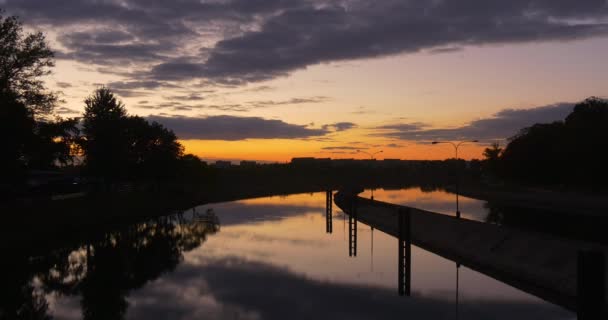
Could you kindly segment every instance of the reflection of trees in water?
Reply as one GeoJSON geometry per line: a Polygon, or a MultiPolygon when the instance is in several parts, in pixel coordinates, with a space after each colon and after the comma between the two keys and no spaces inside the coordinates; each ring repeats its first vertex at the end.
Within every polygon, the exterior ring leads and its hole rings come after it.
{"type": "Polygon", "coordinates": [[[591,241],[606,244],[608,241],[605,236],[605,228],[608,223],[608,219],[598,217],[579,215],[571,215],[563,213],[531,208],[521,207],[516,207],[493,202],[488,202],[483,205],[487,211],[486,222],[534,232],[540,232],[568,239],[591,241]]]}
{"type": "Polygon", "coordinates": [[[47,313],[48,303],[44,298],[43,293],[35,288],[32,275],[37,273],[40,267],[39,262],[30,260],[31,258],[18,252],[5,253],[8,257],[4,256],[0,265],[0,319],[50,319],[47,313]]]}
{"type": "Polygon", "coordinates": [[[120,319],[124,318],[128,305],[126,298],[131,291],[142,287],[147,283],[174,269],[183,258],[183,253],[195,249],[205,241],[208,235],[216,233],[219,229],[219,222],[216,217],[212,219],[186,219],[183,214],[161,218],[154,221],[124,227],[112,232],[105,233],[75,250],[71,249],[60,251],[35,260],[26,257],[10,256],[11,263],[1,266],[2,277],[7,278],[10,290],[3,289],[0,304],[0,318],[13,318],[42,319],[49,318],[47,311],[48,306],[41,292],[37,291],[33,283],[33,279],[39,279],[40,287],[47,293],[57,293],[61,295],[80,295],[83,319],[120,319]]]}

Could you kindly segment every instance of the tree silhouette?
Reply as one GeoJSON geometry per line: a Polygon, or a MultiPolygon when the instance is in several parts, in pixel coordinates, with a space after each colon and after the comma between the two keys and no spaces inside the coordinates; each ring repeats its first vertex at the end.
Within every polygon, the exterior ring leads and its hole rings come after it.
{"type": "Polygon", "coordinates": [[[85,164],[89,174],[113,180],[120,179],[166,179],[175,176],[179,160],[183,153],[183,146],[178,142],[175,134],[170,130],[155,122],[150,123],[142,117],[128,115],[124,106],[109,88],[102,87],[96,90],[90,97],[85,100],[86,105],[83,120],[83,150],[86,157],[85,164]]]}
{"type": "Polygon", "coordinates": [[[46,115],[50,114],[57,101],[56,94],[47,91],[41,78],[50,73],[50,68],[54,66],[53,53],[49,48],[42,33],[24,34],[21,22],[15,16],[4,18],[0,9],[0,96],[9,92],[15,95],[15,99],[24,105],[35,115],[46,115]]]}
{"type": "Polygon", "coordinates": [[[58,164],[66,164],[72,161],[72,148],[77,140],[78,132],[76,128],[77,121],[73,119],[64,120],[50,118],[57,99],[56,95],[46,90],[42,77],[50,73],[49,68],[54,65],[53,54],[47,45],[43,33],[24,34],[22,26],[16,17],[3,17],[0,9],[0,136],[9,137],[3,146],[3,155],[0,160],[0,169],[8,190],[0,190],[1,196],[14,192],[24,186],[28,170],[53,168],[58,164]]]}
{"type": "Polygon", "coordinates": [[[78,119],[70,119],[64,120],[60,119],[55,121],[40,121],[36,122],[35,131],[36,135],[31,144],[28,146],[30,155],[28,165],[30,168],[41,169],[51,169],[57,164],[66,165],[73,164],[74,152],[74,148],[80,141],[79,130],[77,127],[78,119]]]}
{"type": "Polygon", "coordinates": [[[3,151],[3,155],[0,159],[0,169],[4,178],[12,185],[22,180],[26,170],[26,165],[25,158],[27,157],[28,145],[34,138],[34,128],[36,124],[30,111],[9,92],[0,92],[0,136],[10,138],[4,140],[3,151]]]}
{"type": "Polygon", "coordinates": [[[125,126],[127,142],[130,148],[127,162],[131,172],[142,178],[165,179],[175,175],[179,157],[181,157],[183,150],[182,145],[178,143],[176,135],[171,131],[156,122],[149,123],[141,117],[136,116],[132,116],[122,120],[125,126]]]}
{"type": "Polygon", "coordinates": [[[125,107],[108,88],[103,87],[98,89],[90,96],[85,101],[85,110],[83,118],[83,151],[86,156],[85,163],[88,173],[94,175],[114,179],[121,176],[126,170],[124,161],[128,152],[128,146],[126,142],[124,128],[122,122],[127,115],[125,107]]]}
{"type": "Polygon", "coordinates": [[[573,111],[565,120],[547,124],[536,124],[528,128],[522,129],[517,135],[512,138],[501,156],[501,165],[506,177],[530,183],[562,185],[573,185],[606,188],[602,186],[608,177],[605,165],[608,161],[608,155],[604,150],[608,148],[608,101],[596,97],[592,97],[576,105],[573,111]]]}
{"type": "Polygon", "coordinates": [[[483,151],[484,161],[484,166],[487,171],[495,174],[499,172],[498,171],[500,159],[503,149],[500,147],[498,142],[494,142],[491,146],[483,151]]]}

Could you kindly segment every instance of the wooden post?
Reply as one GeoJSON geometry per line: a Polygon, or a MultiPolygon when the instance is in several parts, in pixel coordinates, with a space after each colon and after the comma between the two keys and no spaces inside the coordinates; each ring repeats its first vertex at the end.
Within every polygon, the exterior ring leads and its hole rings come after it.
{"type": "Polygon", "coordinates": [[[605,288],[605,257],[602,252],[589,250],[580,250],[578,254],[577,287],[577,315],[579,320],[588,320],[603,319],[605,299],[606,295],[605,288]]]}
{"type": "Polygon", "coordinates": [[[355,195],[352,202],[351,212],[349,216],[349,256],[355,256],[356,258],[357,252],[357,199],[355,195]]]}
{"type": "Polygon", "coordinates": [[[330,190],[326,191],[326,233],[333,233],[333,196],[332,192],[330,190]]]}
{"type": "Polygon", "coordinates": [[[399,208],[398,215],[398,257],[398,291],[401,296],[405,295],[410,296],[411,288],[411,221],[410,208],[399,208]]]}

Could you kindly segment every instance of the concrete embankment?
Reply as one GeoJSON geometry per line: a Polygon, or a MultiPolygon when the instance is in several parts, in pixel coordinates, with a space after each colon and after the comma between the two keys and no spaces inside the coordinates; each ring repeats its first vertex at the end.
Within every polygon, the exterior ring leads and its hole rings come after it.
{"type": "MultiPolygon", "coordinates": [[[[463,219],[412,208],[366,199],[339,192],[335,197],[335,202],[346,214],[352,214],[354,204],[357,220],[395,237],[399,236],[398,223],[399,209],[410,210],[410,231],[412,244],[456,262],[546,300],[572,310],[577,310],[577,258],[580,250],[594,250],[608,254],[608,247],[600,245],[562,239],[539,233],[463,219]]],[[[608,302],[604,298],[604,311],[608,302]]]]}

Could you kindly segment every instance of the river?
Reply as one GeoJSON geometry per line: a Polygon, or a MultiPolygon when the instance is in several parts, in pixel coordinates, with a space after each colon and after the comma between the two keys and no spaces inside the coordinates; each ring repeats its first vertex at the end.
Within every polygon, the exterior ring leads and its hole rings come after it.
{"type": "MultiPolygon", "coordinates": [[[[17,257],[13,267],[23,269],[23,274],[4,294],[21,294],[22,308],[59,319],[373,319],[393,319],[399,317],[414,319],[575,319],[575,314],[477,272],[414,246],[411,258],[411,296],[400,296],[397,289],[398,269],[397,240],[362,223],[358,224],[357,256],[349,256],[347,217],[334,205],[332,233],[326,231],[325,192],[259,198],[198,206],[182,213],[138,224],[121,227],[69,248],[65,248],[37,257],[17,257]]],[[[408,205],[449,215],[455,213],[455,195],[442,191],[412,188],[400,190],[373,190],[377,200],[408,205]]],[[[490,208],[482,201],[460,196],[459,207],[463,218],[492,222],[490,208]]],[[[2,307],[6,315],[11,314],[20,302],[4,301],[2,307]]],[[[371,189],[361,195],[371,197],[371,189]]]]}

